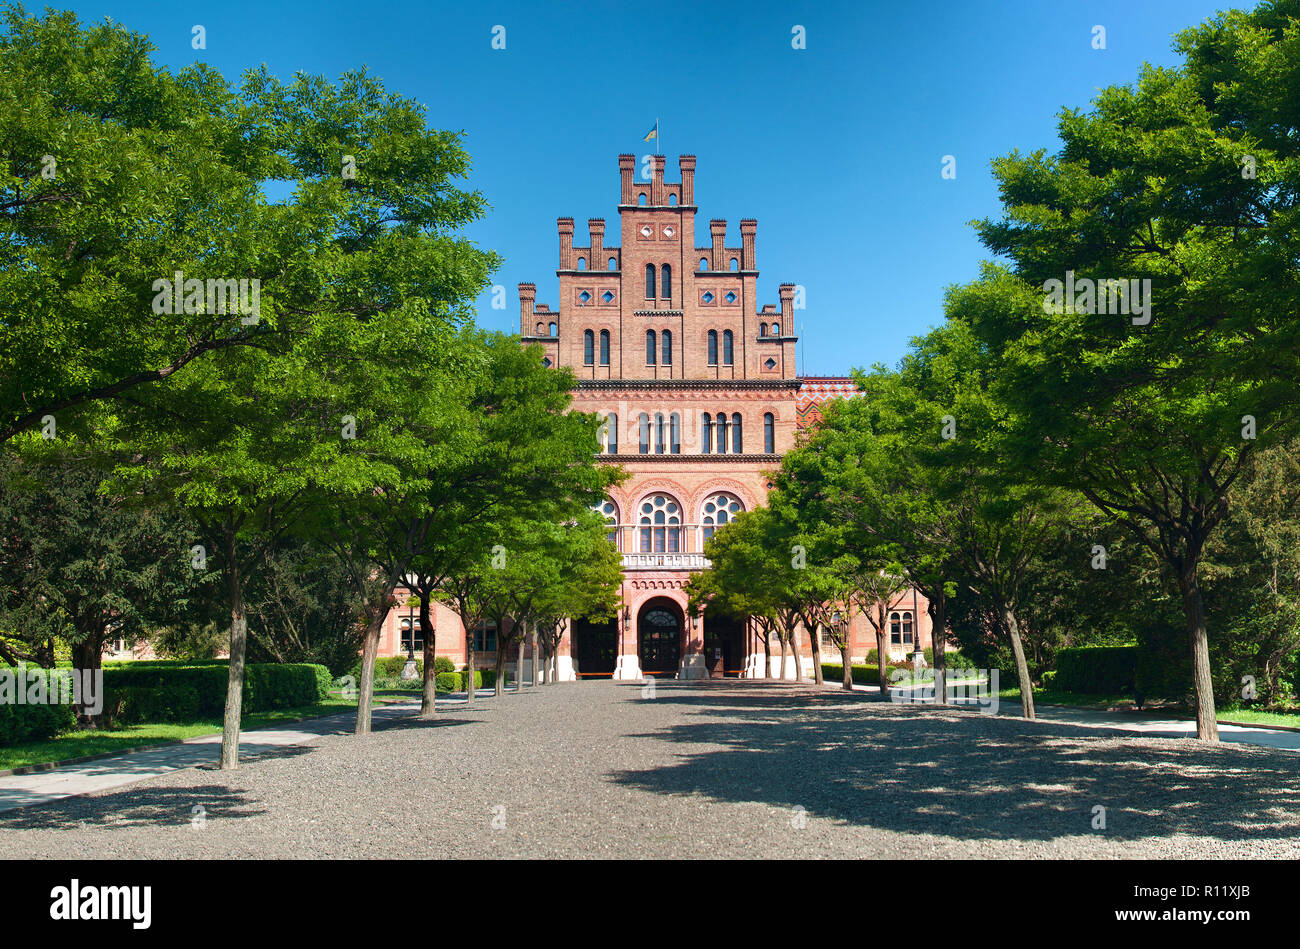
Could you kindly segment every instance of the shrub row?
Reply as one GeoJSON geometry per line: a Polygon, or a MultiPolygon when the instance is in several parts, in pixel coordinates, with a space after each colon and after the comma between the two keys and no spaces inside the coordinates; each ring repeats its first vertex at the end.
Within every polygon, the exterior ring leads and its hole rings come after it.
{"type": "Polygon", "coordinates": [[[1140,645],[1121,646],[1068,647],[1057,650],[1055,675],[1052,681],[1055,687],[1068,692],[1102,694],[1131,694],[1145,698],[1182,698],[1190,688],[1189,661],[1180,655],[1164,655],[1140,645]]]}
{"type": "MultiPolygon", "coordinates": [[[[465,672],[439,672],[436,677],[437,690],[452,692],[465,690],[465,672]]],[[[476,689],[491,688],[495,685],[495,669],[490,669],[475,671],[474,684],[476,689]]],[[[509,673],[503,670],[504,684],[509,685],[509,673]]]]}
{"type": "MultiPolygon", "coordinates": [[[[26,742],[46,740],[71,729],[76,725],[75,706],[69,703],[39,702],[35,704],[18,703],[16,694],[0,704],[0,747],[26,742]]],[[[51,696],[51,688],[59,690],[61,695],[71,695],[70,680],[66,686],[50,682],[50,677],[61,673],[28,666],[24,674],[24,682],[29,688],[36,677],[44,677],[45,696],[51,696]]],[[[33,693],[25,691],[24,698],[33,693]]]]}
{"type": "MultiPolygon", "coordinates": [[[[178,721],[183,718],[150,719],[152,714],[187,715],[191,718],[221,715],[224,711],[228,678],[228,664],[171,665],[135,664],[104,669],[105,707],[117,709],[124,719],[178,721]]],[[[256,663],[246,666],[243,694],[243,710],[250,712],[314,704],[326,698],[332,679],[327,667],[318,664],[296,663],[256,663]]]]}
{"type": "MultiPolygon", "coordinates": [[[[408,657],[402,656],[377,657],[375,661],[375,678],[400,678],[408,657]]],[[[455,665],[450,659],[444,656],[437,656],[435,660],[435,673],[450,673],[455,671],[455,665]]],[[[361,675],[361,662],[359,658],[348,671],[358,683],[361,675]]],[[[423,658],[416,657],[415,661],[417,668],[418,677],[423,677],[423,658]]]]}

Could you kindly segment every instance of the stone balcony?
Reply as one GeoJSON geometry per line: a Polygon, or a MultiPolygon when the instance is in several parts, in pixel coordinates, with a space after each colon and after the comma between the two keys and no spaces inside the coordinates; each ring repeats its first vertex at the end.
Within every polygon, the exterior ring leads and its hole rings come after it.
{"type": "Polygon", "coordinates": [[[702,553],[626,553],[622,555],[623,570],[702,570],[709,567],[710,563],[702,553]]]}

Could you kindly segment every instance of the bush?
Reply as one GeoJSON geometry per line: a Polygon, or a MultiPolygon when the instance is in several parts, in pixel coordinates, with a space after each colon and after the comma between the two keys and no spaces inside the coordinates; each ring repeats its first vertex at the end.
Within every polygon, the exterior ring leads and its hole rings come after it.
{"type": "Polygon", "coordinates": [[[435,673],[454,672],[455,668],[454,664],[448,657],[442,656],[436,656],[434,664],[435,673]]]}
{"type": "MultiPolygon", "coordinates": [[[[105,691],[109,693],[126,689],[149,689],[162,692],[182,685],[193,689],[199,699],[195,717],[220,717],[224,712],[229,671],[227,662],[216,664],[134,663],[130,665],[104,668],[105,691]]],[[[246,666],[242,711],[251,712],[313,704],[326,698],[331,681],[329,670],[325,666],[303,663],[291,664],[256,663],[246,666]]]]}
{"type": "MultiPolygon", "coordinates": [[[[443,672],[436,675],[436,686],[438,690],[452,692],[465,690],[465,672],[443,672]]],[[[490,688],[495,685],[495,669],[478,670],[474,675],[475,689],[490,688]]],[[[503,673],[505,685],[509,683],[508,674],[503,673]]]]}
{"type": "Polygon", "coordinates": [[[59,697],[72,695],[70,678],[56,672],[52,676],[63,678],[66,684],[51,683],[51,672],[37,667],[24,667],[22,684],[16,680],[17,668],[0,670],[15,676],[13,697],[6,696],[4,702],[0,704],[0,746],[45,740],[76,727],[76,708],[74,704],[63,702],[18,703],[16,692],[20,685],[24,686],[24,698],[30,694],[30,684],[37,676],[44,679],[43,689],[47,698],[55,697],[52,689],[57,690],[59,697]]]}
{"type": "Polygon", "coordinates": [[[106,691],[102,715],[112,725],[127,725],[145,722],[188,722],[197,718],[200,703],[199,694],[191,685],[179,684],[159,687],[139,686],[128,686],[106,691]]]}
{"type": "Polygon", "coordinates": [[[1133,646],[1068,647],[1057,650],[1055,682],[1058,688],[1068,692],[1102,694],[1129,694],[1134,691],[1139,647],[1133,646]]]}

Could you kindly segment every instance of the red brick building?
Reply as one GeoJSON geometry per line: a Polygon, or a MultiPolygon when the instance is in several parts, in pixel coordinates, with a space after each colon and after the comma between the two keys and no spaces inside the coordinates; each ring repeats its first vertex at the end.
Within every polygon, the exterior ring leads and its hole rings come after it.
{"type": "MultiPolygon", "coordinates": [[[[854,394],[851,379],[797,377],[793,310],[802,306],[802,289],[791,283],[779,284],[777,303],[759,303],[756,220],[741,219],[738,242],[724,219],[696,229],[695,156],[680,156],[680,182],[666,182],[664,156],[650,156],[647,180],[637,181],[635,156],[621,154],[619,161],[618,244],[607,243],[605,219],[589,219],[585,244],[576,245],[574,219],[558,218],[558,302],[555,309],[538,302],[535,284],[519,284],[521,334],[524,345],[540,345],[547,365],[570,367],[578,379],[573,408],[608,419],[605,453],[632,474],[601,506],[625,564],[620,617],[606,623],[572,622],[561,648],[560,677],[671,675],[690,677],[762,674],[763,647],[750,626],[720,617],[690,617],[683,588],[691,573],[707,566],[701,548],[712,533],[738,514],[765,502],[769,478],[801,428],[820,419],[819,402],[854,394]]],[[[891,653],[899,657],[931,641],[925,600],[910,591],[891,607],[891,653]]],[[[464,631],[455,615],[440,605],[435,619],[438,651],[463,667],[467,657],[464,631]]],[[[417,655],[423,646],[417,619],[403,606],[389,616],[379,654],[406,652],[413,620],[417,655]]],[[[864,617],[853,618],[853,657],[863,658],[876,641],[864,617]]],[[[491,664],[495,632],[477,632],[480,665],[491,664]]],[[[800,649],[807,673],[811,661],[806,633],[800,649]]]]}

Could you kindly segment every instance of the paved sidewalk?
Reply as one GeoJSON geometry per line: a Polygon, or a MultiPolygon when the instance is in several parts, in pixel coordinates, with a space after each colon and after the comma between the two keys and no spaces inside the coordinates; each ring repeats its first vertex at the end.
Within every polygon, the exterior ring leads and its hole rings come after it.
{"type": "MultiPolygon", "coordinates": [[[[65,798],[124,786],[182,769],[214,765],[219,760],[221,737],[219,733],[39,772],[0,777],[0,813],[65,798]]],[[[319,718],[310,719],[279,728],[264,728],[242,732],[240,743],[240,764],[288,748],[309,744],[326,735],[352,733],[356,713],[349,710],[319,718]]],[[[372,722],[377,723],[408,717],[412,710],[418,708],[418,699],[374,706],[372,722]]],[[[462,694],[438,697],[438,709],[464,708],[466,698],[462,694]]],[[[493,696],[493,689],[476,691],[476,699],[493,696]]]]}

